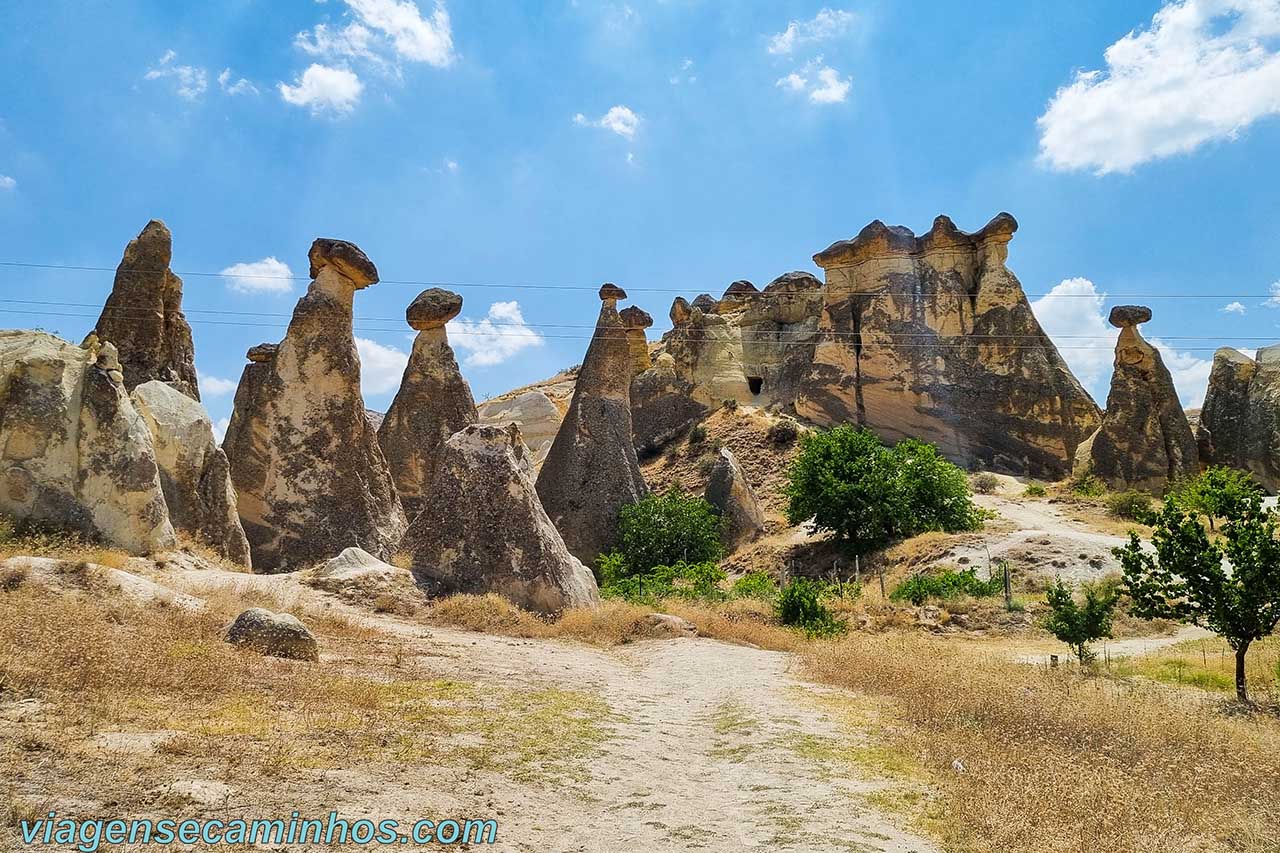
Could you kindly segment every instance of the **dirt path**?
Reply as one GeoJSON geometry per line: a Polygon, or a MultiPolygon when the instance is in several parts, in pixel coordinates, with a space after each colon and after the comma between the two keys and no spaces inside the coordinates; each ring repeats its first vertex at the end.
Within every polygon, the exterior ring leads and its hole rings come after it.
{"type": "MultiPolygon", "coordinates": [[[[358,768],[333,779],[328,804],[348,813],[427,814],[473,809],[499,820],[501,842],[496,849],[518,851],[732,851],[751,850],[935,852],[935,845],[903,830],[868,804],[864,796],[887,787],[840,757],[864,743],[860,733],[831,709],[847,696],[796,678],[790,655],[699,639],[647,641],[607,651],[569,642],[515,639],[445,629],[354,610],[326,596],[323,600],[401,639],[442,677],[502,683],[549,682],[603,697],[612,713],[611,733],[577,779],[553,788],[485,773],[454,784],[387,786],[361,777],[358,768]]],[[[210,582],[264,587],[317,604],[319,594],[284,577],[250,577],[201,572],[188,578],[207,588],[210,582]]]]}

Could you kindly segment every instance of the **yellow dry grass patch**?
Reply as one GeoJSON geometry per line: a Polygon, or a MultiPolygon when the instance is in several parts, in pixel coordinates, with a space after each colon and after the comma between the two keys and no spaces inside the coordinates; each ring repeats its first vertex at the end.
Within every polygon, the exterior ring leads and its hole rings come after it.
{"type": "MultiPolygon", "coordinates": [[[[1196,688],[1226,695],[1235,695],[1235,654],[1220,637],[1184,641],[1139,657],[1123,658],[1111,663],[1112,672],[1122,675],[1143,677],[1167,684],[1196,688]]],[[[1251,698],[1257,700],[1268,699],[1272,705],[1280,701],[1280,637],[1273,636],[1252,644],[1246,658],[1246,670],[1251,698]]]]}

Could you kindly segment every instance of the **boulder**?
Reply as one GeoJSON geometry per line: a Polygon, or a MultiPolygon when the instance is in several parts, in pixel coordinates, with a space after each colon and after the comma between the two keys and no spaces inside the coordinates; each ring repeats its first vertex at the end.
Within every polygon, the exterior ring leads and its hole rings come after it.
{"type": "Polygon", "coordinates": [[[314,569],[311,576],[312,585],[324,588],[328,585],[339,586],[367,579],[387,580],[406,573],[406,570],[387,563],[356,547],[345,548],[338,556],[321,564],[314,569]]]}
{"type": "Polygon", "coordinates": [[[319,660],[318,644],[315,636],[300,620],[289,614],[278,614],[262,608],[251,608],[240,613],[226,631],[225,638],[228,643],[250,649],[267,656],[314,662],[319,660]]]}
{"type": "Polygon", "coordinates": [[[127,246],[116,272],[113,287],[93,331],[98,341],[113,343],[117,348],[126,387],[130,392],[139,385],[154,380],[165,382],[195,400],[199,400],[191,329],[182,311],[182,280],[169,269],[172,253],[171,234],[162,221],[152,220],[127,246]]]}
{"type": "Polygon", "coordinates": [[[646,627],[649,635],[656,638],[671,638],[696,637],[698,633],[696,626],[692,623],[680,617],[668,614],[658,613],[651,613],[645,619],[646,627]]]}
{"type": "Polygon", "coordinates": [[[535,467],[540,466],[548,453],[563,420],[563,412],[545,392],[538,390],[530,390],[511,397],[484,402],[478,406],[479,422],[496,425],[517,424],[532,454],[531,460],[535,467]]]}
{"type": "Polygon", "coordinates": [[[279,344],[253,347],[236,393],[232,417],[222,446],[230,462],[242,525],[249,542],[255,571],[274,571],[314,563],[352,545],[383,559],[391,557],[407,525],[387,462],[366,412],[360,389],[360,365],[352,329],[354,293],[377,281],[376,268],[357,247],[341,241],[318,239],[308,253],[314,279],[296,307],[284,340],[279,344]]]}
{"type": "Polygon", "coordinates": [[[1232,348],[1221,348],[1215,353],[1205,400],[1197,427],[1197,440],[1202,464],[1221,465],[1250,471],[1265,490],[1273,494],[1280,490],[1280,345],[1258,349],[1254,360],[1232,348]]]}
{"type": "Polygon", "coordinates": [[[759,536],[764,531],[765,517],[756,495],[736,459],[728,448],[721,448],[717,459],[711,471],[705,493],[705,499],[719,510],[721,518],[721,540],[727,552],[731,553],[759,536]]]}
{"type": "Polygon", "coordinates": [[[1200,470],[1196,441],[1178,398],[1172,379],[1157,350],[1142,338],[1136,325],[1151,318],[1150,309],[1140,306],[1118,306],[1111,311],[1110,321],[1122,330],[1116,344],[1114,370],[1106,408],[1100,427],[1077,452],[1076,473],[1092,472],[1114,489],[1137,489],[1161,495],[1178,479],[1195,475],[1200,470]]]}
{"type": "Polygon", "coordinates": [[[570,551],[540,502],[527,459],[528,452],[516,426],[476,425],[466,427],[446,441],[431,490],[404,538],[404,548],[410,552],[414,577],[432,593],[501,594],[520,606],[541,613],[556,613],[567,608],[597,605],[600,597],[593,575],[570,551]]]}
{"type": "Polygon", "coordinates": [[[173,526],[205,544],[230,561],[247,567],[251,564],[249,546],[239,519],[235,492],[231,482],[229,465],[225,454],[216,441],[210,419],[202,405],[167,383],[154,380],[137,386],[132,393],[132,401],[149,428],[165,499],[173,526]]]}
{"type": "Polygon", "coordinates": [[[589,564],[613,545],[620,508],[639,500],[647,491],[639,466],[633,441],[630,397],[632,362],[626,330],[616,308],[616,300],[626,296],[622,289],[608,283],[600,289],[601,308],[595,330],[578,376],[571,403],[538,477],[537,490],[543,505],[573,555],[589,564]]]}
{"type": "Polygon", "coordinates": [[[94,342],[86,349],[39,331],[0,330],[0,513],[11,518],[71,530],[134,554],[142,554],[174,548],[176,541],[164,497],[151,434],[127,393],[116,349],[112,344],[94,342]]]}
{"type": "Polygon", "coordinates": [[[417,332],[400,387],[377,433],[379,443],[390,467],[396,488],[408,519],[412,519],[420,509],[423,497],[429,489],[441,448],[451,435],[479,419],[469,386],[461,373],[447,338],[445,324],[459,313],[462,307],[462,297],[448,291],[433,288],[419,294],[406,310],[406,320],[417,332]]]}

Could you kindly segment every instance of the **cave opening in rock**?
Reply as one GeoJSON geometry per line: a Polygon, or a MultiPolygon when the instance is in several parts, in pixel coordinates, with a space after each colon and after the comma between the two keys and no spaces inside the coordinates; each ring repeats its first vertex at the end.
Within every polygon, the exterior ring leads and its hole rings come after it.
{"type": "Polygon", "coordinates": [[[747,379],[749,389],[752,395],[759,395],[761,391],[763,382],[762,377],[754,376],[748,376],[747,379]]]}

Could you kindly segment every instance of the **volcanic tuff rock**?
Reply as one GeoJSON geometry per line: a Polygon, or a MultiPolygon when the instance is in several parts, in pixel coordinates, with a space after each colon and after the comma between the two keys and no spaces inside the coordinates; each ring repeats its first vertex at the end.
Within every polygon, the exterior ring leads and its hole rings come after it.
{"type": "Polygon", "coordinates": [[[415,516],[430,485],[441,449],[450,436],[479,418],[469,386],[461,373],[447,338],[445,324],[459,313],[462,307],[462,297],[448,291],[433,288],[419,294],[406,310],[408,324],[418,331],[399,389],[378,430],[378,441],[390,467],[397,490],[408,518],[415,516]]]}
{"type": "Polygon", "coordinates": [[[1209,465],[1224,465],[1250,471],[1269,493],[1280,491],[1280,344],[1257,350],[1256,361],[1232,348],[1220,348],[1215,354],[1204,404],[1200,416],[1197,435],[1202,463],[1209,465]]]}
{"type": "Polygon", "coordinates": [[[299,620],[290,614],[277,613],[261,608],[251,608],[240,613],[226,631],[225,639],[229,643],[251,649],[263,655],[313,662],[319,661],[318,644],[315,635],[299,620]]]}
{"type": "Polygon", "coordinates": [[[625,328],[632,361],[632,369],[633,375],[638,374],[649,368],[651,364],[647,339],[645,330],[653,325],[653,319],[651,315],[636,306],[630,306],[619,311],[619,316],[625,328]]]}
{"type": "Polygon", "coordinates": [[[136,554],[170,549],[176,542],[161,486],[151,435],[125,390],[116,348],[108,342],[85,349],[39,331],[5,330],[0,331],[0,513],[17,520],[44,523],[73,530],[136,554]]]}
{"type": "Polygon", "coordinates": [[[160,482],[173,526],[201,541],[229,560],[244,566],[250,566],[249,546],[240,522],[227,458],[215,439],[211,421],[201,405],[166,383],[154,380],[135,387],[131,396],[134,404],[149,428],[159,470],[160,482]]]}
{"type": "Polygon", "coordinates": [[[1111,311],[1110,322],[1122,330],[1116,343],[1114,369],[1107,404],[1101,426],[1077,451],[1076,472],[1092,471],[1114,489],[1136,489],[1161,494],[1177,479],[1195,475],[1199,469],[1196,443],[1169,373],[1158,351],[1143,339],[1136,325],[1151,319],[1150,309],[1140,306],[1117,306],[1111,311]]]}
{"type": "Polygon", "coordinates": [[[476,425],[466,427],[446,441],[431,492],[424,499],[422,510],[405,535],[404,546],[411,554],[413,574],[426,588],[439,593],[499,593],[520,606],[543,613],[596,604],[600,598],[593,575],[569,550],[539,501],[525,447],[517,426],[476,425]]]}
{"type": "Polygon", "coordinates": [[[764,530],[765,517],[755,493],[736,459],[728,448],[721,448],[719,455],[711,471],[705,493],[705,499],[720,511],[721,517],[721,539],[726,551],[730,553],[753,540],[764,530]]]}
{"type": "Polygon", "coordinates": [[[572,554],[584,562],[592,562],[613,543],[619,509],[638,500],[647,492],[639,467],[633,442],[630,397],[632,361],[625,328],[616,308],[617,299],[626,297],[622,289],[608,283],[599,290],[602,304],[594,334],[579,372],[573,398],[537,480],[537,493],[572,554]]]}
{"type": "Polygon", "coordinates": [[[532,461],[535,466],[540,466],[550,449],[564,416],[559,406],[542,390],[529,390],[507,398],[488,401],[479,405],[478,412],[481,423],[496,425],[517,424],[532,454],[532,461]]]}
{"type": "Polygon", "coordinates": [[[153,380],[163,381],[195,400],[200,400],[194,361],[194,352],[191,329],[182,312],[182,280],[169,269],[172,253],[171,234],[162,221],[152,220],[127,246],[116,272],[113,287],[94,329],[98,340],[114,344],[118,351],[127,390],[131,391],[140,384],[153,380]]]}
{"type": "Polygon", "coordinates": [[[314,280],[296,307],[284,340],[278,345],[265,344],[252,348],[237,390],[232,417],[223,444],[231,466],[242,524],[252,549],[254,567],[261,571],[312,563],[355,545],[382,559],[389,559],[407,524],[385,458],[366,414],[360,390],[360,365],[352,330],[354,292],[377,281],[376,268],[354,244],[323,239],[314,242],[309,255],[314,280]]]}

